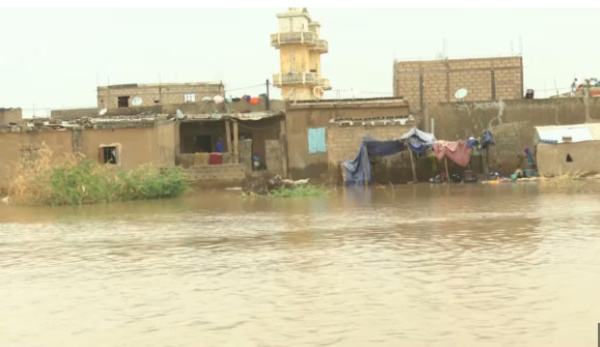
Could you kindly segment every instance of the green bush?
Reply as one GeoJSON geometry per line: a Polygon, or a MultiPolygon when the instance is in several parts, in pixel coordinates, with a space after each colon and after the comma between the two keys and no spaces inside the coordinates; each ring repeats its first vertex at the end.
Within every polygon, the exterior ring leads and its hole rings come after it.
{"type": "Polygon", "coordinates": [[[188,174],[179,167],[161,169],[150,167],[142,167],[132,170],[124,170],[108,165],[104,165],[91,161],[80,161],[68,160],[51,166],[49,160],[41,160],[32,168],[20,168],[21,172],[15,179],[9,192],[12,200],[20,204],[71,205],[78,205],[142,199],[148,199],[176,197],[190,190],[188,174]]]}

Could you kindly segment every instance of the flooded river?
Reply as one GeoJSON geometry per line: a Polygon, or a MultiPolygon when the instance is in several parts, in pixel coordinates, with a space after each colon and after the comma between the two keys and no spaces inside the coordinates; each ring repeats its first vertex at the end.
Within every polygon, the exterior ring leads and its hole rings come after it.
{"type": "Polygon", "coordinates": [[[600,194],[543,191],[535,184],[435,186],[425,185],[338,191],[328,197],[290,200],[242,199],[234,192],[201,192],[174,200],[136,202],[78,208],[29,208],[0,205],[0,346],[112,347],[117,346],[461,346],[595,346],[600,312],[600,194]]]}

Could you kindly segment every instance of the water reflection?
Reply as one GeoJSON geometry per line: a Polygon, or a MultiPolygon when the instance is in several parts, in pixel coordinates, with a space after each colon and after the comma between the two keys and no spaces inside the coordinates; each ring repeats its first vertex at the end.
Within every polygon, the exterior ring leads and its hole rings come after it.
{"type": "Polygon", "coordinates": [[[0,206],[0,305],[0,345],[51,345],[70,346],[93,345],[110,346],[193,346],[197,345],[240,346],[417,346],[593,345],[596,338],[597,307],[600,302],[595,289],[600,282],[600,203],[595,194],[540,190],[536,184],[500,185],[423,185],[345,189],[326,197],[295,200],[242,199],[234,192],[207,191],[178,199],[80,207],[34,208],[0,206]]]}

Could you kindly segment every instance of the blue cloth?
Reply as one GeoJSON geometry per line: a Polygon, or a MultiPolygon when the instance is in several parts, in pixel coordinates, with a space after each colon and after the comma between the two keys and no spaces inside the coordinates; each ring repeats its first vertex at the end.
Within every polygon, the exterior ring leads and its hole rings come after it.
{"type": "Polygon", "coordinates": [[[216,148],[216,152],[220,153],[224,153],[224,147],[221,141],[217,141],[216,148]]]}
{"type": "Polygon", "coordinates": [[[356,184],[361,185],[371,183],[371,168],[369,158],[370,155],[379,156],[386,156],[395,154],[399,152],[407,150],[407,148],[403,141],[399,140],[395,140],[379,141],[370,137],[364,137],[359,151],[354,159],[343,162],[346,173],[346,185],[356,184]]]}
{"type": "Polygon", "coordinates": [[[493,137],[490,131],[486,129],[481,143],[481,147],[485,149],[486,148],[490,145],[495,145],[495,142],[493,137]]]}
{"type": "Polygon", "coordinates": [[[308,132],[308,137],[309,153],[325,153],[327,150],[325,136],[325,128],[310,128],[308,132]]]}
{"type": "Polygon", "coordinates": [[[346,181],[345,179],[347,185],[356,184],[363,185],[361,184],[370,183],[371,179],[371,171],[368,152],[367,145],[363,142],[357,155],[353,160],[346,161],[342,164],[346,171],[346,181]]]}
{"type": "Polygon", "coordinates": [[[408,147],[415,153],[420,154],[425,152],[427,148],[433,145],[436,140],[433,134],[427,133],[416,128],[413,128],[401,136],[398,140],[407,141],[408,143],[408,147]]]}
{"type": "Polygon", "coordinates": [[[466,142],[467,149],[468,148],[472,148],[478,144],[478,141],[474,139],[468,139],[466,142]]]}
{"type": "Polygon", "coordinates": [[[385,156],[392,155],[407,149],[403,142],[396,140],[382,141],[378,141],[373,138],[369,137],[365,137],[363,140],[367,147],[368,154],[376,156],[385,156]]]}

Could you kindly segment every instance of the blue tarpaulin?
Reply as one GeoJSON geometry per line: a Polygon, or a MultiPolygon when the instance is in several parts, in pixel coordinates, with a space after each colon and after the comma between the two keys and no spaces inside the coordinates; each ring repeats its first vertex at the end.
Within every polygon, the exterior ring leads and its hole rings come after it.
{"type": "Polygon", "coordinates": [[[435,141],[435,137],[430,134],[414,128],[397,139],[391,140],[379,141],[370,137],[364,137],[359,151],[356,157],[352,160],[345,161],[343,165],[346,171],[346,184],[361,184],[370,183],[371,179],[371,169],[369,159],[369,155],[380,156],[389,156],[406,150],[410,148],[415,153],[423,153],[427,147],[432,145],[435,141]]]}
{"type": "Polygon", "coordinates": [[[380,156],[387,156],[392,155],[407,149],[406,145],[401,140],[395,140],[379,141],[370,137],[364,137],[359,151],[357,155],[353,160],[345,161],[343,165],[346,171],[346,184],[363,184],[371,182],[371,169],[369,159],[369,155],[380,156]]]}
{"type": "Polygon", "coordinates": [[[367,147],[364,140],[357,155],[353,160],[345,161],[343,165],[346,171],[346,184],[363,184],[367,183],[371,181],[371,171],[368,154],[367,147]]]}
{"type": "Polygon", "coordinates": [[[386,156],[395,154],[402,151],[406,150],[406,146],[403,142],[398,140],[378,141],[373,138],[369,137],[365,137],[363,140],[367,147],[368,154],[378,156],[386,156]]]}

